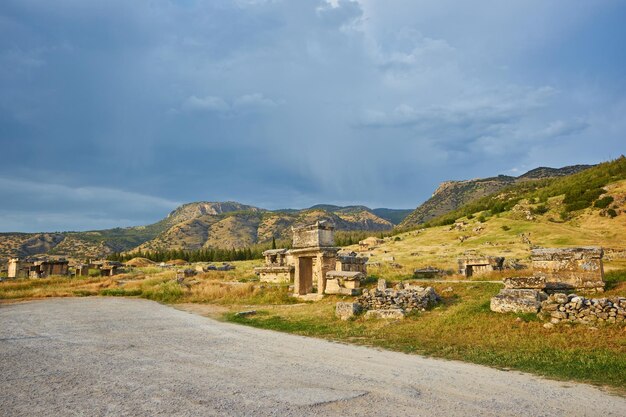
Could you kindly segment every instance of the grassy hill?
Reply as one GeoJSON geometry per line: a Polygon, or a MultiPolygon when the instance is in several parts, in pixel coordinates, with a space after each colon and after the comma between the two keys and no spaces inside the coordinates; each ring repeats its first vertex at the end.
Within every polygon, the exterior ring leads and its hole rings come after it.
{"type": "Polygon", "coordinates": [[[511,262],[528,263],[531,246],[558,247],[593,245],[605,247],[605,261],[609,269],[626,267],[626,158],[622,157],[614,161],[608,162],[570,176],[516,184],[464,206],[417,228],[385,238],[385,243],[367,253],[373,262],[378,262],[380,266],[372,269],[373,273],[388,276],[409,277],[417,267],[433,266],[445,270],[455,270],[456,259],[467,253],[505,257],[511,262]]]}
{"type": "MultiPolygon", "coordinates": [[[[239,248],[271,242],[272,238],[281,239],[290,239],[292,226],[309,223],[324,219],[332,221],[339,231],[368,231],[372,232],[389,231],[394,228],[394,223],[377,215],[367,207],[361,206],[345,207],[322,205],[302,210],[287,210],[271,211],[234,202],[198,202],[182,205],[160,221],[150,225],[133,227],[81,232],[45,233],[0,233],[0,259],[15,256],[24,257],[43,254],[71,257],[100,257],[116,252],[122,252],[136,249],[147,250],[170,250],[174,249],[193,250],[204,248],[239,248]]],[[[395,210],[386,209],[388,214],[398,216],[395,210]]]]}
{"type": "Polygon", "coordinates": [[[545,167],[536,168],[518,177],[501,175],[496,177],[458,181],[448,181],[441,184],[429,199],[412,212],[399,224],[400,228],[405,229],[413,227],[426,222],[455,210],[463,206],[511,186],[537,180],[568,176],[592,167],[588,165],[576,165],[557,169],[545,167]]]}

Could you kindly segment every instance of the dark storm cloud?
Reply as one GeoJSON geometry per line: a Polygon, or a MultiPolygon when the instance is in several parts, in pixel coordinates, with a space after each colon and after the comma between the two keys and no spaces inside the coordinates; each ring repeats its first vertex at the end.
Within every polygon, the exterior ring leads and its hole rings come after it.
{"type": "Polygon", "coordinates": [[[141,224],[159,219],[179,203],[198,200],[236,200],[269,208],[301,207],[323,202],[412,208],[428,197],[439,181],[522,171],[537,166],[597,162],[623,153],[625,94],[624,5],[609,0],[571,6],[571,2],[514,1],[504,4],[413,1],[281,0],[160,1],[6,0],[0,6],[0,194],[0,230],[39,230],[80,229],[141,224]]]}

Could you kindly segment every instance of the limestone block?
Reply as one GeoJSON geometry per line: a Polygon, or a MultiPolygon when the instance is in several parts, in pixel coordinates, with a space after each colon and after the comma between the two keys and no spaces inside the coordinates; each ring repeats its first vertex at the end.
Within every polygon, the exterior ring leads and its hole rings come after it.
{"type": "Polygon", "coordinates": [[[544,289],[546,286],[546,282],[545,277],[512,277],[503,279],[505,288],[510,289],[544,289]]]}
{"type": "Polygon", "coordinates": [[[402,309],[385,309],[383,310],[370,310],[365,313],[365,318],[370,319],[368,318],[385,319],[402,319],[406,316],[402,309]]]}
{"type": "Polygon", "coordinates": [[[537,313],[541,307],[541,303],[536,300],[525,298],[516,298],[499,295],[491,298],[490,307],[491,311],[502,313],[514,312],[517,313],[537,313]]]}
{"type": "Polygon", "coordinates": [[[377,285],[377,289],[380,291],[385,291],[387,287],[386,280],[381,278],[380,280],[379,278],[377,285]]]}
{"type": "Polygon", "coordinates": [[[360,313],[361,309],[361,305],[357,303],[345,302],[337,302],[335,312],[336,316],[342,320],[347,320],[352,317],[360,313]]]}

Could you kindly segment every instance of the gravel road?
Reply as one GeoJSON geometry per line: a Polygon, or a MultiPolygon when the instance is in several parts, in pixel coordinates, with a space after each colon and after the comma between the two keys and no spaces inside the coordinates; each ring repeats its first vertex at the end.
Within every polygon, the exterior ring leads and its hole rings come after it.
{"type": "Polygon", "coordinates": [[[533,416],[626,415],[626,400],[587,385],[549,381],[525,374],[501,371],[475,365],[335,343],[223,323],[146,300],[107,298],[71,298],[0,305],[0,414],[5,416],[38,415],[117,415],[280,416],[324,415],[361,416],[373,415],[402,416],[471,415],[494,416],[516,415],[533,416]]]}

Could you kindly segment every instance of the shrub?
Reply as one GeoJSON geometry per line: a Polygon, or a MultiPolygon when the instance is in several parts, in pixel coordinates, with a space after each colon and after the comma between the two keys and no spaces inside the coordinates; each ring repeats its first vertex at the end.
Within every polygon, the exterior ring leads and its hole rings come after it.
{"type": "Polygon", "coordinates": [[[481,214],[477,219],[480,223],[482,223],[486,222],[486,218],[485,216],[481,214]]]}
{"type": "Polygon", "coordinates": [[[612,196],[606,196],[596,201],[595,200],[594,207],[599,208],[607,208],[614,200],[612,196]]]}
{"type": "Polygon", "coordinates": [[[506,225],[502,225],[501,227],[503,231],[509,231],[511,228],[510,227],[506,225]]]}
{"type": "Polygon", "coordinates": [[[549,211],[549,208],[545,205],[543,204],[531,209],[530,210],[533,215],[540,215],[544,214],[549,211]]]}
{"type": "Polygon", "coordinates": [[[607,211],[607,215],[611,218],[613,218],[617,216],[617,212],[613,209],[608,209],[607,211]]]}
{"type": "Polygon", "coordinates": [[[470,220],[474,218],[474,215],[471,213],[467,215],[467,219],[470,220]]]}

